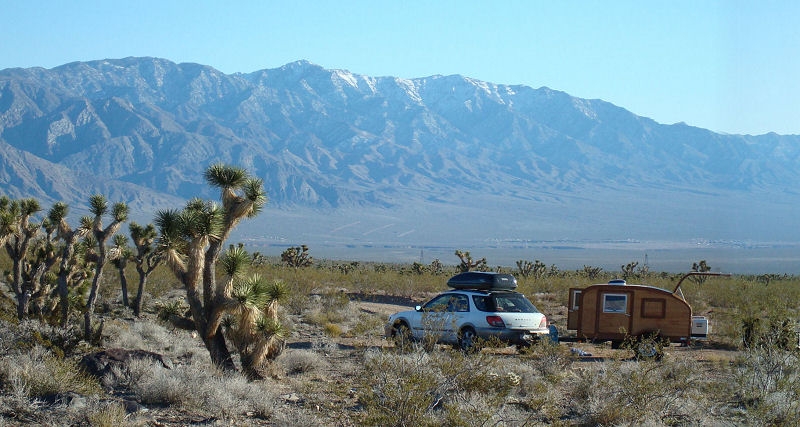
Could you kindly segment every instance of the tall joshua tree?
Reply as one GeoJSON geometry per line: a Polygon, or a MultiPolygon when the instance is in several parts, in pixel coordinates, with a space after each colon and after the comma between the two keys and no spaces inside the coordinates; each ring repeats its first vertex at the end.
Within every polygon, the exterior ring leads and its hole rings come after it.
{"type": "Polygon", "coordinates": [[[107,226],[103,228],[103,218],[108,212],[108,203],[106,199],[103,195],[95,195],[90,197],[90,210],[94,217],[92,224],[91,232],[97,243],[97,256],[95,260],[95,269],[90,293],[87,301],[86,310],[84,314],[84,335],[87,340],[92,336],[92,329],[91,322],[95,304],[98,296],[100,284],[105,264],[108,259],[108,251],[106,247],[106,243],[111,236],[115,234],[127,219],[128,215],[128,208],[126,204],[121,202],[114,204],[111,210],[112,222],[107,226]]]}
{"type": "Polygon", "coordinates": [[[146,226],[142,226],[135,222],[131,222],[129,226],[130,234],[137,253],[133,254],[133,258],[139,278],[137,292],[133,307],[135,316],[140,316],[143,306],[143,296],[147,281],[149,276],[161,262],[162,256],[160,252],[156,250],[155,242],[157,237],[157,233],[154,224],[149,224],[146,226]]]}
{"type": "Polygon", "coordinates": [[[32,241],[41,231],[41,224],[31,222],[32,216],[41,210],[39,202],[33,199],[12,200],[4,196],[0,200],[0,240],[4,245],[7,252],[12,261],[11,286],[17,299],[17,316],[21,319],[27,315],[30,298],[34,290],[30,288],[31,281],[25,281],[23,275],[26,261],[32,241]]]}
{"type": "Polygon", "coordinates": [[[133,256],[133,252],[129,246],[127,237],[121,234],[115,234],[112,240],[113,244],[112,253],[110,259],[111,264],[117,269],[121,287],[123,307],[130,307],[128,295],[128,286],[127,277],[125,274],[125,269],[127,268],[128,262],[133,256]]]}
{"type": "Polygon", "coordinates": [[[209,185],[220,188],[222,205],[197,199],[191,200],[183,210],[158,211],[155,222],[160,232],[159,243],[165,262],[184,286],[195,326],[211,356],[213,363],[224,370],[236,370],[222,333],[221,322],[231,300],[231,284],[227,281],[217,283],[215,267],[225,241],[242,219],[255,217],[267,201],[262,180],[252,177],[242,168],[215,163],[206,170],[204,176],[209,185]]]}
{"type": "Polygon", "coordinates": [[[55,230],[56,236],[64,242],[59,265],[57,283],[58,292],[60,299],[59,305],[61,309],[60,324],[63,328],[67,326],[69,315],[69,286],[75,277],[76,270],[75,259],[75,250],[78,240],[88,235],[92,228],[92,220],[87,216],[81,218],[79,227],[72,229],[66,220],[68,212],[68,205],[62,202],[56,202],[48,213],[47,217],[51,225],[55,230]]]}

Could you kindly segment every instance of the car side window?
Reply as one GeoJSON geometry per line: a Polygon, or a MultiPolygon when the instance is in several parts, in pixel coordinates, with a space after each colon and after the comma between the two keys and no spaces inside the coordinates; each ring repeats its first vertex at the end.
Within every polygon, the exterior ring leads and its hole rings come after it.
{"type": "Polygon", "coordinates": [[[455,302],[455,310],[453,311],[462,312],[468,312],[469,310],[469,302],[467,296],[463,295],[456,295],[455,302]]]}
{"type": "Polygon", "coordinates": [[[490,311],[490,305],[489,307],[490,299],[486,296],[473,296],[473,301],[477,310],[485,312],[490,311]]]}
{"type": "Polygon", "coordinates": [[[424,310],[428,311],[443,312],[452,312],[457,311],[458,297],[462,295],[444,294],[445,295],[440,295],[433,299],[424,306],[424,310]]]}

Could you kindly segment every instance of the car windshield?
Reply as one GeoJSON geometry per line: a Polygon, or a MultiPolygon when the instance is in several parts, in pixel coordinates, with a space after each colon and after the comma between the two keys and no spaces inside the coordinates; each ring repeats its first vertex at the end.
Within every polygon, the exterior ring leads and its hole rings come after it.
{"type": "Polygon", "coordinates": [[[506,312],[529,313],[539,313],[537,309],[524,295],[517,293],[507,293],[497,294],[498,293],[487,296],[474,296],[473,298],[476,308],[482,311],[493,312],[506,312]]]}

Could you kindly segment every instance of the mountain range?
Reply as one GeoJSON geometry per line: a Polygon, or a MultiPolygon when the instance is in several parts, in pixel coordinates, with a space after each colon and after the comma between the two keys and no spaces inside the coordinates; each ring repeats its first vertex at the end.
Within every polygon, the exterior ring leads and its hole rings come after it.
{"type": "Polygon", "coordinates": [[[0,70],[0,192],[13,197],[35,197],[45,204],[64,200],[80,213],[93,193],[103,193],[112,201],[127,201],[145,222],[158,209],[181,207],[188,197],[216,198],[217,194],[203,182],[203,170],[218,161],[238,165],[264,179],[270,202],[263,215],[243,225],[237,238],[268,247],[307,244],[323,247],[363,247],[370,251],[399,248],[525,246],[533,242],[629,242],[653,241],[800,242],[800,188],[800,136],[769,134],[755,136],[721,134],[683,124],[661,124],[604,101],[577,98],[556,90],[486,82],[458,75],[416,78],[370,77],[300,61],[251,73],[224,74],[210,66],[145,57],[76,62],[53,68],[16,68],[0,70]]]}

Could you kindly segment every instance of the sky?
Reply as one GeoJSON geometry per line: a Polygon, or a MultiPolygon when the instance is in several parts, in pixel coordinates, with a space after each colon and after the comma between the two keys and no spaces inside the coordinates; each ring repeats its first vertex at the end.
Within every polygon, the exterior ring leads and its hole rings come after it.
{"type": "Polygon", "coordinates": [[[168,0],[107,1],[55,0],[0,0],[0,69],[19,67],[53,67],[76,61],[143,56],[208,65],[226,73],[245,73],[278,67],[297,60],[306,60],[329,69],[345,69],[357,74],[409,78],[457,74],[498,84],[544,86],[582,98],[604,100],[664,124],[681,122],[723,133],[744,134],[800,134],[800,1],[679,0],[667,1],[474,1],[466,0],[340,1],[266,0],[244,1],[168,0]]]}

